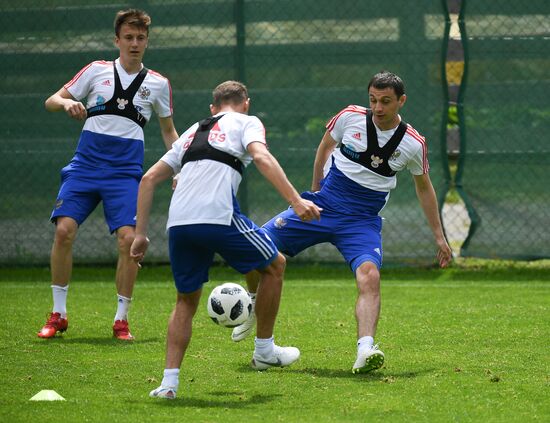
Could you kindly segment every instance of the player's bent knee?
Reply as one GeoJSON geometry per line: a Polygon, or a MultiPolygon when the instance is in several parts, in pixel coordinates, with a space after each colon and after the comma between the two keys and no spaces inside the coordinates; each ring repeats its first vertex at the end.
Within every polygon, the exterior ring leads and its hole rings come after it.
{"type": "Polygon", "coordinates": [[[356,271],[356,278],[359,289],[363,288],[374,288],[379,287],[380,281],[380,275],[379,271],[377,267],[374,263],[370,262],[364,262],[356,271]]]}
{"type": "Polygon", "coordinates": [[[61,222],[56,225],[55,236],[55,242],[59,244],[72,244],[76,237],[77,229],[75,226],[61,222]]]}
{"type": "Polygon", "coordinates": [[[135,233],[132,231],[119,231],[117,234],[117,238],[119,249],[119,250],[124,251],[129,251],[132,244],[135,238],[135,233]]]}
{"type": "Polygon", "coordinates": [[[186,309],[191,315],[195,314],[198,307],[202,292],[202,288],[189,293],[177,293],[176,307],[181,310],[186,309]]]}
{"type": "Polygon", "coordinates": [[[286,259],[284,255],[280,253],[278,253],[278,255],[276,259],[272,262],[272,265],[276,267],[275,268],[277,273],[284,273],[284,271],[286,267],[286,259]]]}
{"type": "Polygon", "coordinates": [[[286,267],[286,259],[280,252],[277,257],[266,267],[263,269],[257,269],[262,274],[266,273],[270,275],[275,277],[282,278],[286,267]]]}

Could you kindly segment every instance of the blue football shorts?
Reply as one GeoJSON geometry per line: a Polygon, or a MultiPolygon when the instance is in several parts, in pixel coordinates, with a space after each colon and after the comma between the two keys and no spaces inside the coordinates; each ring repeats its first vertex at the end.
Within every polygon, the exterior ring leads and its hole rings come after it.
{"type": "Polygon", "coordinates": [[[51,215],[51,221],[55,222],[58,217],[71,217],[80,225],[85,221],[101,201],[103,201],[104,216],[111,233],[123,226],[135,226],[136,222],[137,193],[139,186],[140,178],[130,173],[126,175],[114,175],[98,169],[92,173],[82,173],[64,168],[61,172],[61,185],[54,209],[51,215]]]}
{"type": "Polygon", "coordinates": [[[253,223],[249,218],[239,213],[234,213],[230,226],[215,224],[197,224],[176,226],[169,228],[169,253],[172,271],[177,291],[181,293],[191,293],[201,288],[203,284],[209,280],[209,269],[212,265],[215,253],[219,254],[232,268],[243,274],[255,269],[261,269],[267,267],[278,255],[277,248],[264,230],[253,223]]]}
{"type": "Polygon", "coordinates": [[[292,257],[309,247],[320,243],[329,242],[335,246],[342,255],[354,273],[361,264],[367,261],[373,262],[380,269],[383,257],[381,232],[382,228],[382,220],[380,216],[357,216],[337,214],[325,209],[321,213],[320,221],[313,220],[308,222],[302,222],[290,207],[266,223],[263,227],[280,251],[292,257]]]}

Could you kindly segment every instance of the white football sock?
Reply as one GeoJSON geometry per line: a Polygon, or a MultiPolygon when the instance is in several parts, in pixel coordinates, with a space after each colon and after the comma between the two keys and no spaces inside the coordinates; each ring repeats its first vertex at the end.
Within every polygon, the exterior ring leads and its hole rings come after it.
{"type": "Polygon", "coordinates": [[[272,335],[272,337],[265,339],[257,338],[256,336],[255,341],[255,352],[263,357],[268,357],[272,355],[273,354],[274,344],[274,338],[272,335]]]}
{"type": "Polygon", "coordinates": [[[115,321],[120,320],[127,320],[128,310],[130,305],[131,299],[118,294],[117,293],[118,302],[117,311],[114,319],[115,321]]]}
{"type": "Polygon", "coordinates": [[[64,286],[54,285],[51,285],[53,297],[53,308],[52,312],[56,313],[60,313],[62,319],[67,317],[66,305],[68,289],[68,285],[64,286]]]}
{"type": "Polygon", "coordinates": [[[365,348],[370,349],[374,344],[374,338],[370,336],[365,336],[361,338],[357,341],[358,350],[365,348]]]}
{"type": "Polygon", "coordinates": [[[165,369],[163,375],[163,379],[161,385],[163,387],[168,387],[173,388],[177,390],[179,383],[179,374],[180,370],[179,368],[175,368],[173,369],[165,369]]]}

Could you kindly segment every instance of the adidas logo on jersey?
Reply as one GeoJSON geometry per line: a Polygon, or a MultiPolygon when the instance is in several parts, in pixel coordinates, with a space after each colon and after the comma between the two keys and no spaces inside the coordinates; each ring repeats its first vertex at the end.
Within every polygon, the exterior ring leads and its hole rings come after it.
{"type": "Polygon", "coordinates": [[[107,86],[111,86],[111,84],[110,80],[106,80],[104,81],[103,81],[101,85],[107,86]]]}
{"type": "Polygon", "coordinates": [[[361,135],[360,133],[356,133],[351,136],[356,139],[361,140],[361,135]]]}

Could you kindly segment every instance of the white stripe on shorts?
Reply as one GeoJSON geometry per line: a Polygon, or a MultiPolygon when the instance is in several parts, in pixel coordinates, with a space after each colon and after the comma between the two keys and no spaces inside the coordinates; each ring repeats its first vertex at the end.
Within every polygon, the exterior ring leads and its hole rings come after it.
{"type": "Polygon", "coordinates": [[[258,249],[265,259],[269,259],[275,252],[267,242],[255,232],[251,231],[251,228],[247,227],[245,223],[240,219],[236,219],[233,215],[232,220],[238,230],[258,249]]]}

